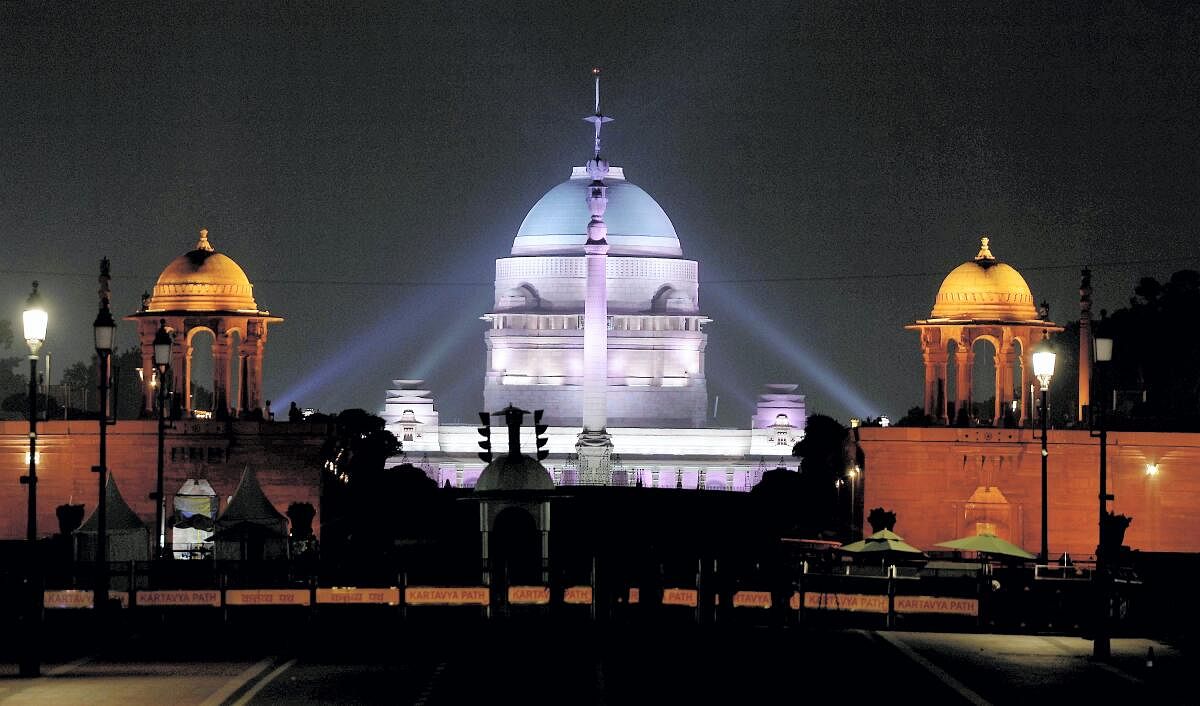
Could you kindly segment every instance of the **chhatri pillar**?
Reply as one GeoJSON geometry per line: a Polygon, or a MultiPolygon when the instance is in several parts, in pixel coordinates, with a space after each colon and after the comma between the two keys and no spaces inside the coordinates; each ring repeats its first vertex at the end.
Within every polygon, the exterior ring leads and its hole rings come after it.
{"type": "Polygon", "coordinates": [[[960,409],[971,411],[975,344],[980,338],[993,344],[995,371],[992,387],[994,391],[993,424],[1000,425],[1006,408],[1016,401],[1015,423],[1024,424],[1030,417],[1027,389],[1031,374],[1031,348],[1044,332],[1056,333],[1064,329],[1049,320],[1048,315],[1037,311],[1028,284],[1014,268],[997,260],[990,250],[989,238],[984,236],[976,257],[954,269],[943,281],[928,319],[918,320],[905,328],[919,332],[925,369],[924,400],[925,413],[940,423],[954,423],[960,409]],[[956,384],[954,413],[949,415],[947,407],[948,390],[946,386],[951,374],[949,346],[952,340],[958,347],[952,359],[956,384]],[[1019,362],[1019,376],[1013,373],[1019,362]]]}
{"type": "Polygon", "coordinates": [[[171,375],[175,411],[189,417],[194,411],[191,390],[193,342],[197,334],[208,331],[213,337],[213,414],[250,412],[263,409],[262,362],[268,324],[282,322],[282,318],[260,309],[252,296],[252,285],[245,273],[232,259],[216,251],[209,241],[207,230],[200,230],[200,239],[195,248],[172,261],[159,276],[152,293],[144,296],[140,310],[124,319],[136,322],[143,364],[143,407],[148,410],[154,408],[155,387],[152,383],[153,376],[145,372],[153,369],[153,339],[161,324],[172,334],[171,375]],[[232,345],[235,333],[240,339],[240,345],[232,345]]]}
{"type": "Polygon", "coordinates": [[[613,119],[601,114],[599,107],[599,70],[595,68],[596,94],[595,114],[584,119],[595,125],[594,156],[587,163],[586,167],[591,180],[586,201],[591,217],[587,227],[587,239],[583,247],[586,255],[586,281],[584,313],[582,430],[577,439],[580,481],[585,484],[605,485],[610,482],[612,439],[606,428],[607,419],[608,370],[607,257],[609,247],[604,216],[607,205],[607,187],[604,181],[609,172],[609,163],[600,156],[600,134],[602,125],[613,119]]]}

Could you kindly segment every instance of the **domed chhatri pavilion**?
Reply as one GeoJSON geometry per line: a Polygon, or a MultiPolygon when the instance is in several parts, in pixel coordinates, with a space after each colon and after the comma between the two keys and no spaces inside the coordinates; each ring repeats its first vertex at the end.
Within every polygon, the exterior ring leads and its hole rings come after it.
{"type": "Polygon", "coordinates": [[[919,331],[925,370],[924,406],[926,414],[944,424],[952,422],[961,414],[969,415],[972,404],[973,373],[976,341],[988,341],[994,350],[995,388],[994,419],[999,420],[1006,405],[1016,402],[1014,422],[1019,425],[1032,416],[1033,396],[1028,392],[1032,374],[1032,347],[1047,334],[1059,332],[1063,329],[1049,320],[1046,305],[1038,312],[1028,284],[1016,269],[998,261],[991,251],[988,237],[981,237],[981,246],[975,258],[960,265],[950,272],[941,284],[929,319],[918,320],[905,328],[919,331]],[[951,365],[955,371],[953,391],[949,386],[951,365]]]}
{"type": "MultiPolygon", "coordinates": [[[[504,256],[496,260],[493,306],[484,316],[486,363],[483,385],[484,411],[493,412],[508,407],[544,411],[550,457],[545,463],[556,484],[611,484],[749,490],[766,464],[788,456],[806,424],[805,400],[794,385],[767,385],[747,429],[706,429],[709,403],[705,365],[708,322],[700,307],[698,262],[684,258],[676,228],[660,205],[601,154],[600,129],[613,119],[600,113],[597,82],[595,112],[584,119],[595,127],[592,155],[533,203],[504,256]]],[[[395,380],[387,395],[383,416],[408,453],[427,453],[427,472],[441,484],[473,485],[483,468],[475,458],[479,436],[474,426],[440,424],[434,402],[418,380],[395,380]]]]}
{"type": "MultiPolygon", "coordinates": [[[[153,342],[160,325],[164,325],[173,338],[171,361],[173,389],[179,392],[180,405],[185,415],[192,412],[190,381],[194,337],[204,330],[212,335],[214,408],[236,414],[261,409],[263,360],[268,324],[282,322],[282,318],[259,309],[252,292],[253,286],[242,268],[228,256],[216,251],[208,239],[208,230],[200,230],[200,239],[194,249],[174,259],[159,276],[151,294],[144,295],[141,309],[125,319],[137,323],[144,372],[153,370],[153,342]],[[237,364],[230,366],[235,355],[237,364]]],[[[144,407],[151,410],[154,406],[152,376],[144,375],[144,407]]]]}

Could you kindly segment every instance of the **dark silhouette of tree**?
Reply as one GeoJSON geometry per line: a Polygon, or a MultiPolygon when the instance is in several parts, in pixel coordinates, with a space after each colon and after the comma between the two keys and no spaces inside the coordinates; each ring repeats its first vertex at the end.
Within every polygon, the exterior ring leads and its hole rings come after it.
{"type": "Polygon", "coordinates": [[[323,446],[322,457],[328,470],[346,483],[380,473],[387,459],[400,453],[402,446],[393,434],[385,429],[385,420],[362,409],[349,409],[338,414],[333,421],[332,432],[323,446]]]}
{"type": "Polygon", "coordinates": [[[903,426],[916,427],[929,426],[933,424],[933,419],[924,412],[924,407],[916,406],[909,409],[904,417],[903,417],[896,422],[896,426],[903,426]]]}
{"type": "Polygon", "coordinates": [[[360,409],[349,409],[329,419],[330,432],[322,450],[323,469],[321,518],[324,554],[344,558],[381,559],[393,553],[397,522],[396,499],[403,490],[403,482],[394,471],[384,470],[387,459],[401,452],[401,444],[391,432],[386,430],[384,419],[360,409]]]}
{"type": "MultiPolygon", "coordinates": [[[[29,418],[29,397],[27,391],[22,393],[14,393],[4,398],[0,405],[0,410],[11,413],[18,414],[27,419],[29,418]]],[[[37,401],[37,411],[39,420],[46,414],[53,418],[61,414],[62,407],[55,398],[39,393],[37,401]]]]}
{"type": "Polygon", "coordinates": [[[55,511],[59,528],[59,534],[65,536],[70,536],[74,531],[80,527],[83,521],[85,507],[81,504],[64,504],[56,507],[55,511]]]}
{"type": "Polygon", "coordinates": [[[800,505],[804,518],[804,525],[812,537],[823,532],[833,532],[844,523],[845,511],[839,511],[838,494],[838,481],[844,477],[853,460],[853,445],[849,430],[837,420],[824,414],[813,414],[804,425],[804,436],[792,450],[792,455],[800,458],[800,505]]]}
{"type": "Polygon", "coordinates": [[[1125,515],[1107,512],[1104,517],[1100,549],[1110,556],[1115,555],[1120,549],[1123,544],[1126,531],[1134,518],[1125,515]]]}
{"type": "MultiPolygon", "coordinates": [[[[10,356],[8,357],[0,357],[0,399],[4,399],[11,395],[18,394],[24,391],[27,395],[28,383],[28,377],[13,371],[22,363],[28,364],[23,356],[10,356]]],[[[0,319],[0,350],[8,350],[12,348],[14,337],[11,321],[4,319],[0,319]]]]}
{"type": "MultiPolygon", "coordinates": [[[[140,348],[131,347],[114,355],[112,362],[113,374],[113,393],[117,404],[114,415],[119,419],[134,419],[139,417],[142,411],[142,392],[137,370],[142,364],[140,348]]],[[[88,363],[76,362],[64,369],[61,379],[62,384],[72,389],[70,405],[84,412],[99,412],[99,375],[97,357],[93,354],[88,363]]]]}
{"type": "Polygon", "coordinates": [[[310,503],[305,502],[301,503],[290,503],[286,513],[290,522],[290,533],[291,555],[295,558],[303,559],[317,556],[318,552],[317,540],[315,539],[312,524],[316,514],[314,507],[310,503]]]}
{"type": "Polygon", "coordinates": [[[887,511],[881,507],[876,507],[871,510],[866,520],[870,524],[873,533],[878,532],[885,529],[894,531],[896,520],[896,514],[892,511],[887,511]]]}
{"type": "Polygon", "coordinates": [[[807,535],[810,529],[805,521],[804,488],[799,473],[785,468],[778,468],[764,472],[759,483],[752,488],[750,493],[755,509],[754,515],[764,539],[769,541],[783,537],[797,537],[807,535]]]}
{"type": "MultiPolygon", "coordinates": [[[[1107,404],[1112,405],[1112,391],[1117,391],[1117,409],[1108,413],[1109,429],[1129,428],[1174,431],[1200,431],[1200,367],[1194,363],[1200,359],[1200,271],[1183,270],[1173,273],[1165,283],[1147,276],[1137,283],[1127,306],[1093,319],[1092,325],[1095,335],[1114,339],[1113,358],[1110,364],[1093,367],[1093,375],[1107,404]]],[[[1050,386],[1050,420],[1057,425],[1076,423],[1078,399],[1077,390],[1079,329],[1077,322],[1068,322],[1064,331],[1052,337],[1057,356],[1055,374],[1050,386]]]]}
{"type": "Polygon", "coordinates": [[[52,547],[51,552],[55,560],[62,562],[71,562],[73,555],[73,532],[83,523],[85,507],[81,504],[64,504],[56,507],[55,512],[58,524],[58,533],[52,536],[49,541],[52,547]]]}

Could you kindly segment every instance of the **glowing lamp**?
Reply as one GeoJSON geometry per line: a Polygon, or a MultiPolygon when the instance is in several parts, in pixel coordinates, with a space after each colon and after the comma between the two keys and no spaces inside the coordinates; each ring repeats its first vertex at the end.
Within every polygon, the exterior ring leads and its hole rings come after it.
{"type": "Polygon", "coordinates": [[[160,326],[157,331],[153,342],[154,352],[154,364],[160,376],[165,376],[166,371],[170,364],[172,339],[165,326],[165,320],[160,318],[160,326]]]}
{"type": "Polygon", "coordinates": [[[27,301],[23,316],[24,337],[30,349],[32,355],[36,356],[45,340],[48,326],[48,315],[43,305],[41,296],[38,292],[38,281],[33,281],[32,286],[32,291],[27,301]]]}
{"type": "Polygon", "coordinates": [[[1049,383],[1054,373],[1056,355],[1047,338],[1043,338],[1036,346],[1032,355],[1032,359],[1034,375],[1039,381],[1042,391],[1048,390],[1049,383]]]}
{"type": "Polygon", "coordinates": [[[850,428],[858,428],[861,422],[859,418],[855,417],[851,417],[849,421],[850,421],[850,428]]]}
{"type": "Polygon", "coordinates": [[[1098,362],[1108,362],[1112,360],[1113,339],[1109,338],[1096,338],[1094,342],[1095,344],[1095,360],[1098,362]]]}
{"type": "Polygon", "coordinates": [[[1159,471],[1158,464],[1152,463],[1148,463],[1145,468],[1145,475],[1152,477],[1157,475],[1159,471]]]}
{"type": "Polygon", "coordinates": [[[880,427],[886,427],[890,426],[891,422],[889,417],[885,416],[879,416],[880,427]]]}
{"type": "Polygon", "coordinates": [[[95,348],[99,354],[106,355],[112,352],[116,326],[116,324],[106,303],[99,311],[97,316],[93,323],[95,348]]]}

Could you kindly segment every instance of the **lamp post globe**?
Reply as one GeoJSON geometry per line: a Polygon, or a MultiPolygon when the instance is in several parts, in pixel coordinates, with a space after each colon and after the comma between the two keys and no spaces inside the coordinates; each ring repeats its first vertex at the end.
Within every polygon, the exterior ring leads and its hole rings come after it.
{"type": "Polygon", "coordinates": [[[1031,357],[1035,376],[1040,383],[1041,395],[1041,407],[1040,411],[1041,423],[1041,519],[1040,563],[1048,563],[1048,476],[1047,472],[1048,454],[1047,442],[1048,420],[1048,389],[1054,370],[1056,355],[1048,340],[1048,335],[1044,334],[1043,339],[1035,346],[1031,357]]]}
{"type": "Polygon", "coordinates": [[[35,281],[32,284],[32,290],[27,300],[23,315],[24,337],[31,351],[31,356],[36,356],[45,340],[48,326],[48,314],[43,304],[41,295],[38,291],[39,282],[35,281]]]}
{"type": "Polygon", "coordinates": [[[1049,342],[1048,337],[1044,337],[1034,348],[1032,359],[1034,374],[1039,381],[1042,391],[1048,390],[1050,381],[1054,373],[1056,354],[1049,342]]]}

